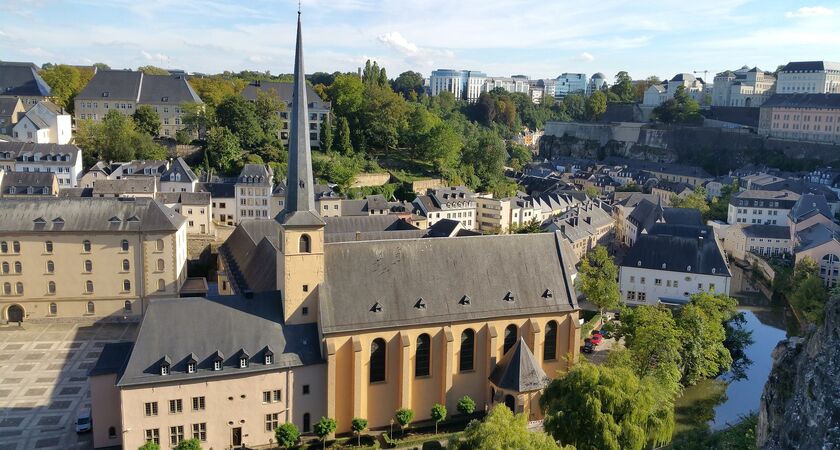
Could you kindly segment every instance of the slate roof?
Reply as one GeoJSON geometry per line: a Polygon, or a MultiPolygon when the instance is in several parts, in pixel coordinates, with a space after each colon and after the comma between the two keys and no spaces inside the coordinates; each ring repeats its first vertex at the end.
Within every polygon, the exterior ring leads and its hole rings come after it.
{"type": "Polygon", "coordinates": [[[280,294],[275,292],[253,299],[246,299],[234,296],[207,299],[203,298],[184,298],[152,300],[146,311],[132,352],[123,374],[118,381],[117,386],[127,386],[190,380],[198,380],[251,373],[258,373],[305,365],[322,363],[317,324],[291,325],[283,323],[282,309],[279,302],[280,294]],[[167,356],[171,362],[170,375],[160,375],[160,363],[167,356]],[[186,362],[193,354],[197,363],[196,373],[186,374],[186,362]],[[213,371],[213,357],[218,353],[223,357],[223,370],[213,371]],[[249,355],[248,368],[238,368],[241,349],[249,355]],[[273,364],[263,364],[266,350],[273,352],[273,364]]]}
{"type": "Polygon", "coordinates": [[[637,267],[656,270],[665,270],[673,272],[708,274],[727,277],[731,276],[723,255],[717,243],[712,229],[707,226],[697,227],[663,224],[655,224],[648,234],[641,234],[636,242],[629,250],[622,263],[622,267],[637,267]]]}
{"type": "MultiPolygon", "coordinates": [[[[241,94],[247,100],[255,101],[257,97],[257,92],[269,92],[274,91],[289,107],[292,103],[294,86],[293,82],[272,82],[259,80],[251,83],[244,88],[241,94]]],[[[330,109],[330,102],[323,101],[313,88],[307,82],[306,87],[307,99],[309,102],[309,108],[318,109],[330,109]]]]}
{"type": "Polygon", "coordinates": [[[659,204],[655,204],[646,199],[639,202],[627,218],[627,220],[636,226],[638,231],[649,230],[653,225],[657,221],[661,218],[663,209],[659,204]]]}
{"type": "Polygon", "coordinates": [[[678,225],[701,226],[703,223],[701,214],[699,210],[691,208],[664,208],[662,212],[664,222],[670,224],[678,225]]]}
{"type": "Polygon", "coordinates": [[[198,183],[195,191],[205,192],[209,192],[214,199],[219,198],[235,198],[235,184],[231,183],[219,183],[212,182],[208,183],[198,183]]]}
{"type": "Polygon", "coordinates": [[[774,94],[761,105],[761,108],[772,107],[800,108],[801,109],[836,109],[840,108],[840,94],[801,93],[794,93],[792,94],[774,94]]]}
{"type": "Polygon", "coordinates": [[[543,389],[551,382],[551,378],[547,376],[529,348],[523,337],[520,337],[514,346],[501,359],[491,373],[489,379],[495,386],[505,390],[521,393],[531,392],[543,389]]]}
{"type": "Polygon", "coordinates": [[[269,167],[263,164],[245,164],[237,179],[237,184],[242,183],[258,186],[269,186],[272,181],[271,179],[273,175],[269,167]]]}
{"type": "Polygon", "coordinates": [[[425,239],[332,243],[325,246],[325,281],[319,286],[320,306],[320,322],[324,333],[331,333],[424,324],[570,311],[578,308],[570,275],[573,270],[571,250],[561,236],[551,233],[525,235],[476,236],[451,239],[425,239]],[[415,308],[418,298],[423,298],[426,308],[415,308]],[[381,311],[373,312],[375,302],[381,306],[381,311]],[[508,293],[513,297],[512,301],[504,300],[508,293]],[[463,305],[465,296],[470,300],[463,305]]]}
{"type": "Polygon", "coordinates": [[[840,63],[825,61],[802,61],[798,62],[789,62],[780,72],[811,72],[829,70],[840,71],[840,63]]]}
{"type": "Polygon", "coordinates": [[[34,190],[31,195],[52,195],[52,190],[57,174],[45,172],[6,172],[2,177],[2,195],[12,194],[9,189],[14,187],[15,191],[12,195],[26,195],[28,188],[32,187],[34,190]],[[46,193],[43,189],[47,189],[46,193]]]}
{"type": "Polygon", "coordinates": [[[161,182],[190,182],[197,181],[198,178],[182,157],[179,157],[171,163],[169,168],[161,174],[161,182]],[[180,175],[180,179],[176,179],[176,175],[180,175]]]}
{"type": "Polygon", "coordinates": [[[89,377],[108,374],[116,374],[118,378],[122,375],[124,369],[133,348],[133,342],[111,342],[104,345],[100,354],[95,364],[88,373],[89,377]]]}
{"type": "Polygon", "coordinates": [[[829,206],[824,196],[812,194],[803,194],[791,209],[790,216],[796,224],[797,223],[811,217],[817,214],[821,214],[826,217],[833,220],[833,215],[829,206]]]}
{"type": "Polygon", "coordinates": [[[58,144],[44,144],[17,142],[0,142],[0,159],[13,159],[19,161],[31,161],[37,152],[41,154],[39,162],[48,165],[75,165],[76,159],[81,156],[81,150],[77,146],[69,144],[60,145],[58,144]],[[59,160],[65,158],[67,160],[59,160]]]}
{"type": "Polygon", "coordinates": [[[676,163],[664,163],[631,159],[614,156],[610,156],[604,159],[604,164],[626,166],[633,169],[644,170],[651,172],[668,173],[666,174],[699,178],[713,178],[710,174],[701,167],[687,165],[676,163]]]}
{"type": "Polygon", "coordinates": [[[113,180],[103,179],[105,180],[98,180],[93,184],[93,196],[104,195],[115,195],[138,193],[145,193],[150,194],[155,193],[155,189],[157,181],[154,177],[139,176],[135,177],[129,177],[113,180]]]}
{"type": "Polygon", "coordinates": [[[18,102],[20,102],[20,99],[13,97],[0,97],[0,116],[10,116],[16,109],[18,102]]]}
{"type": "Polygon", "coordinates": [[[38,73],[38,67],[32,63],[16,62],[0,62],[0,96],[49,96],[51,93],[51,87],[42,79],[38,73]]]}
{"type": "Polygon", "coordinates": [[[175,204],[199,206],[209,205],[211,202],[211,194],[207,192],[158,192],[155,198],[165,204],[175,204]]]}
{"type": "Polygon", "coordinates": [[[71,198],[92,197],[93,192],[93,188],[85,187],[77,187],[73,188],[63,188],[59,190],[58,195],[59,198],[71,198]]]}
{"type": "Polygon", "coordinates": [[[122,70],[108,70],[106,71],[98,71],[82,91],[77,95],[76,100],[131,100],[141,103],[151,103],[155,104],[168,103],[178,106],[182,103],[201,103],[201,100],[189,84],[186,76],[182,74],[162,75],[148,75],[141,72],[122,70]]]}
{"type": "Polygon", "coordinates": [[[132,231],[141,232],[176,231],[187,219],[153,199],[143,198],[122,199],[118,198],[51,198],[0,198],[0,232],[65,232],[132,231]],[[38,223],[38,219],[42,219],[47,223],[38,223]],[[111,221],[115,217],[121,221],[111,221]]]}
{"type": "Polygon", "coordinates": [[[276,256],[279,249],[279,240],[280,228],[279,223],[273,220],[242,220],[222,246],[220,251],[227,264],[228,270],[233,273],[235,284],[240,293],[249,290],[257,293],[277,290],[276,256]]]}
{"type": "Polygon", "coordinates": [[[751,224],[743,227],[742,230],[745,236],[749,237],[758,238],[781,239],[790,239],[790,227],[785,226],[758,224],[751,224]]]}

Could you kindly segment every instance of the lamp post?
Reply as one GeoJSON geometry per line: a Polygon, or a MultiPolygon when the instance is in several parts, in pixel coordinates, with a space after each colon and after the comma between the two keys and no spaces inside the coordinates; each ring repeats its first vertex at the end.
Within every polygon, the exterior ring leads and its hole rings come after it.
{"type": "Polygon", "coordinates": [[[393,431],[394,419],[392,418],[391,417],[390,421],[389,438],[392,439],[393,437],[393,431]]]}

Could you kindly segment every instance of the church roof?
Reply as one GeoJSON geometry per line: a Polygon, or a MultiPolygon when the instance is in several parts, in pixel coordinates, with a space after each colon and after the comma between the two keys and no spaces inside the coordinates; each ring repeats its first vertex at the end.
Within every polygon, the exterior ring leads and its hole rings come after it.
{"type": "Polygon", "coordinates": [[[325,281],[319,286],[321,326],[324,334],[380,328],[418,325],[570,311],[578,309],[570,275],[573,270],[571,251],[562,237],[552,232],[526,235],[507,235],[430,239],[397,240],[335,243],[325,245],[325,281]],[[420,298],[424,299],[426,308],[414,307],[420,298]],[[466,304],[460,301],[465,297],[472,299],[466,304]],[[372,308],[377,302],[382,308],[372,308]]]}
{"type": "Polygon", "coordinates": [[[524,340],[521,336],[514,346],[502,358],[493,370],[489,379],[496,387],[510,391],[521,393],[537,391],[547,386],[551,380],[542,369],[540,365],[524,340]]]}

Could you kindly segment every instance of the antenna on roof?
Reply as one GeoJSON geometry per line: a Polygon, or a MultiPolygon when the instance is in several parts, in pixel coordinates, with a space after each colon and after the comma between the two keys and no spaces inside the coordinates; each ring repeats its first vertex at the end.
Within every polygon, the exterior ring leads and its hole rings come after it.
{"type": "Polygon", "coordinates": [[[301,13],[301,1],[299,0],[298,3],[298,15],[302,14],[301,13]]]}

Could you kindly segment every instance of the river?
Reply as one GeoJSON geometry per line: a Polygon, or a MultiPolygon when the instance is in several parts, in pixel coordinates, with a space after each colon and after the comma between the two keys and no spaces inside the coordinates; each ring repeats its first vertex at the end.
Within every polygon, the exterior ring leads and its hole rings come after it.
{"type": "MultiPolygon", "coordinates": [[[[735,380],[732,373],[726,373],[713,380],[706,380],[686,389],[676,403],[677,434],[694,429],[708,428],[715,430],[737,422],[744,416],[757,412],[762,391],[772,366],[771,353],[779,341],[787,337],[785,309],[780,305],[774,305],[760,294],[748,288],[735,294],[740,303],[739,310],[743,313],[746,320],[744,328],[752,331],[753,343],[745,349],[746,356],[751,362],[742,370],[743,377],[735,380]]],[[[733,286],[746,285],[739,270],[733,265],[733,286]]]]}

